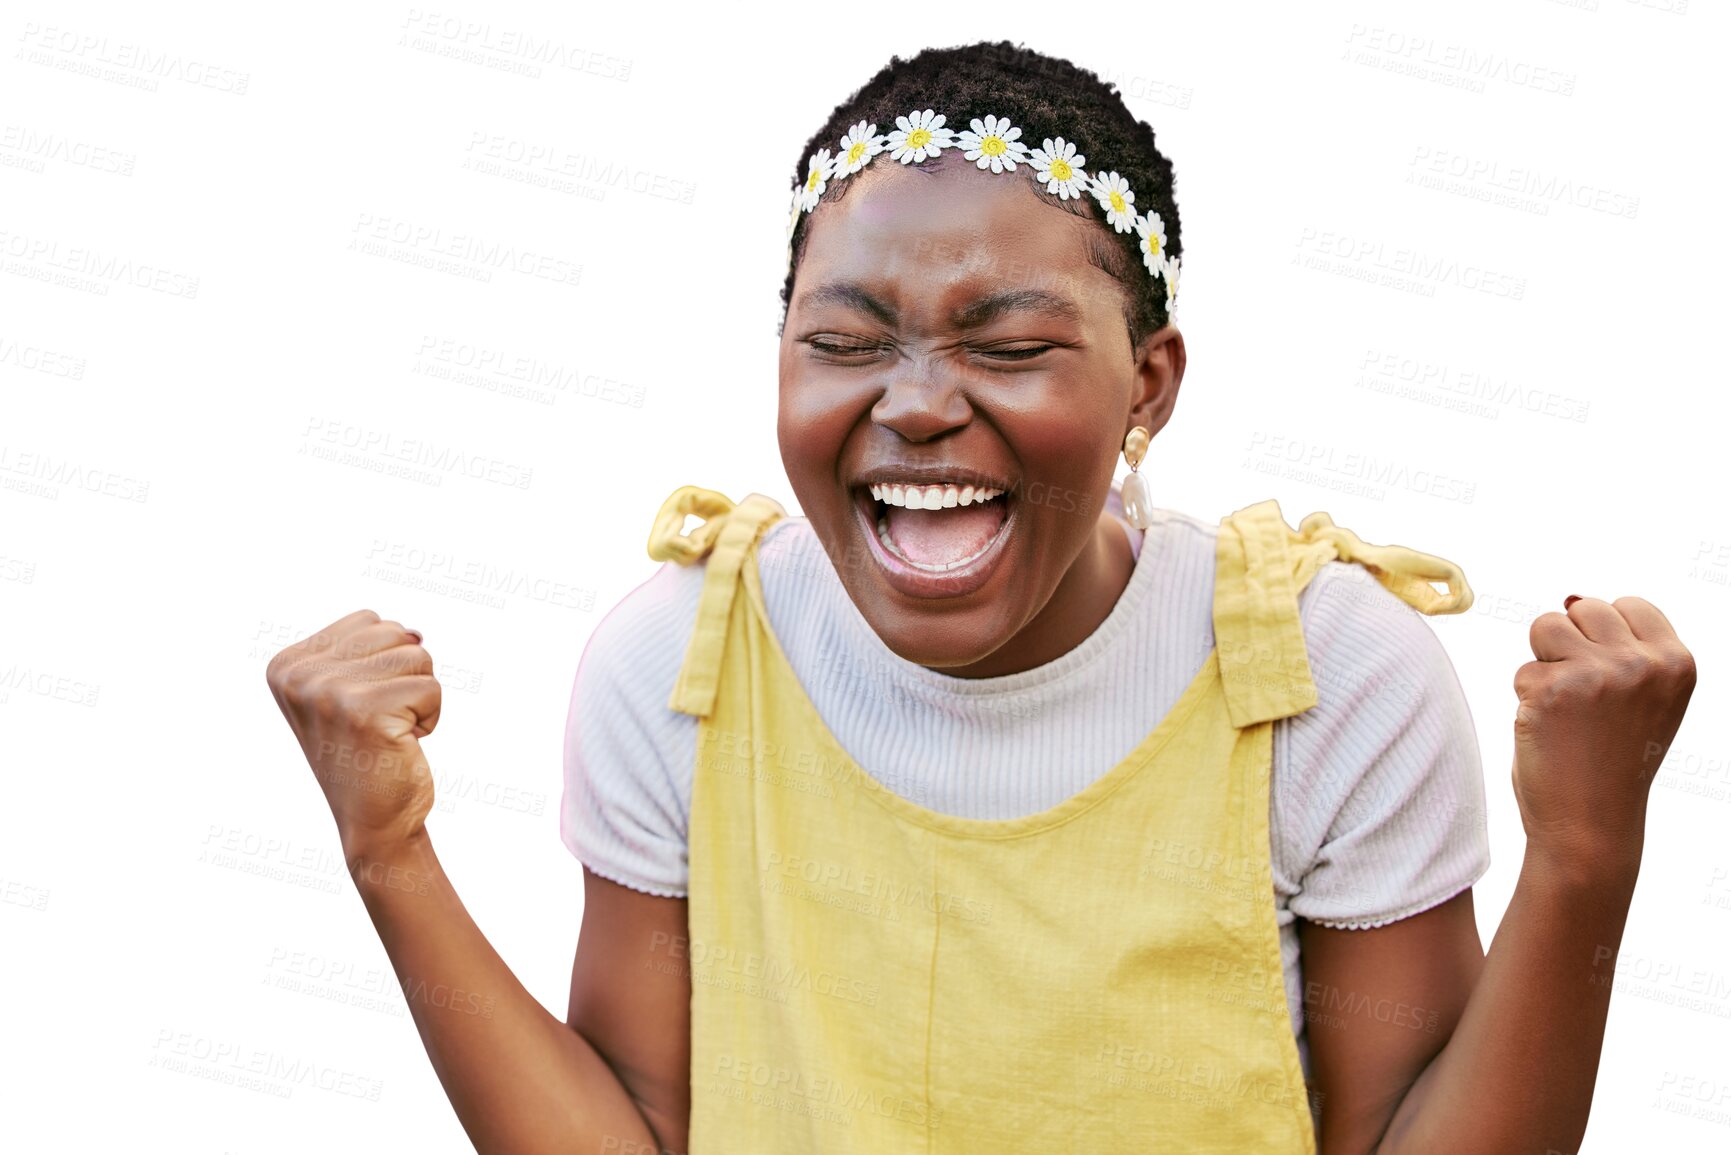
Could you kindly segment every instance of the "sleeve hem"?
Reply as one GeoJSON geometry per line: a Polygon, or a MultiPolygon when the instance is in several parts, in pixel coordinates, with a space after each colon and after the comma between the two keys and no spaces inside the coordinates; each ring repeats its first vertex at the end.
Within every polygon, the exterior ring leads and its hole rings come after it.
{"type": "Polygon", "coordinates": [[[594,874],[615,883],[637,891],[659,897],[686,899],[687,891],[660,887],[632,879],[611,868],[602,868],[589,861],[579,858],[580,863],[594,874]]]}
{"type": "Polygon", "coordinates": [[[1410,904],[1386,915],[1362,919],[1350,919],[1340,920],[1306,916],[1294,910],[1295,916],[1322,927],[1333,929],[1356,930],[1374,929],[1416,915],[1450,900],[1472,887],[1488,870],[1487,862],[1466,881],[1449,889],[1435,897],[1410,904]]]}

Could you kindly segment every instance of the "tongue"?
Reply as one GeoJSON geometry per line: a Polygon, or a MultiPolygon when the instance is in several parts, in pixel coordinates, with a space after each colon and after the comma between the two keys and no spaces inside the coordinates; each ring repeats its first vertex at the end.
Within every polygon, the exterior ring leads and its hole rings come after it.
{"type": "Polygon", "coordinates": [[[956,562],[977,552],[997,531],[1005,516],[1002,500],[995,500],[987,503],[930,510],[891,506],[886,508],[886,523],[889,535],[906,557],[921,564],[940,565],[956,562]]]}

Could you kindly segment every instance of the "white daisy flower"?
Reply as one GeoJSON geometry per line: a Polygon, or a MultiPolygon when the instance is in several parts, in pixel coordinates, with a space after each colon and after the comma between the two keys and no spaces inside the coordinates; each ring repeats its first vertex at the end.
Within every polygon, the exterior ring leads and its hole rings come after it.
{"type": "Polygon", "coordinates": [[[840,140],[840,150],[834,162],[831,179],[840,179],[858,171],[886,147],[886,138],[877,134],[875,125],[862,120],[852,127],[840,140]]]}
{"type": "Polygon", "coordinates": [[[952,131],[945,127],[946,117],[929,109],[896,117],[897,129],[888,134],[885,144],[892,158],[904,164],[922,161],[938,155],[941,149],[955,146],[956,142],[952,131]]]}
{"type": "Polygon", "coordinates": [[[1045,139],[1041,148],[1029,150],[1029,162],[1036,171],[1038,179],[1045,183],[1047,191],[1058,195],[1061,199],[1080,198],[1088,181],[1084,166],[1086,157],[1076,153],[1076,145],[1061,137],[1045,139]]]}
{"type": "Polygon", "coordinates": [[[1127,181],[1115,171],[1109,172],[1097,172],[1091,191],[1105,211],[1107,220],[1117,232],[1131,232],[1134,226],[1134,196],[1127,181]]]}
{"type": "Polygon", "coordinates": [[[971,120],[971,130],[963,130],[957,134],[957,144],[964,149],[966,159],[973,160],[980,169],[990,168],[993,172],[1014,171],[1018,163],[1029,163],[1027,147],[1019,142],[1022,130],[1012,125],[1007,118],[988,116],[983,121],[977,117],[971,120]]]}
{"type": "Polygon", "coordinates": [[[1175,309],[1178,291],[1180,257],[1170,257],[1163,262],[1161,271],[1165,282],[1166,292],[1166,308],[1168,320],[1172,318],[1175,309]]]}
{"type": "Polygon", "coordinates": [[[807,179],[801,189],[800,198],[801,207],[808,212],[814,209],[830,177],[832,165],[831,155],[829,149],[821,149],[809,159],[807,179]]]}
{"type": "Polygon", "coordinates": [[[1145,266],[1150,274],[1160,277],[1165,259],[1166,236],[1162,219],[1157,212],[1151,210],[1145,215],[1136,215],[1135,228],[1141,239],[1140,246],[1145,266]]]}

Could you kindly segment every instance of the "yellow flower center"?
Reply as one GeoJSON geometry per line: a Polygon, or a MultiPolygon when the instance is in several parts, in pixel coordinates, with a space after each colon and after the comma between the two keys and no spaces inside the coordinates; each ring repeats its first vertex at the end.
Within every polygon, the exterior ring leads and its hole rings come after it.
{"type": "Polygon", "coordinates": [[[1109,201],[1114,211],[1121,213],[1125,211],[1127,206],[1121,195],[1118,191],[1112,191],[1109,196],[1109,201]]]}
{"type": "Polygon", "coordinates": [[[1067,181],[1072,178],[1074,171],[1066,161],[1060,158],[1052,161],[1049,170],[1052,177],[1060,181],[1067,181]]]}
{"type": "Polygon", "coordinates": [[[847,162],[851,165],[859,161],[865,152],[866,146],[865,141],[856,141],[849,149],[847,155],[847,162]]]}
{"type": "Polygon", "coordinates": [[[982,141],[981,150],[984,155],[991,156],[998,156],[1004,154],[1007,150],[1006,142],[1000,137],[994,135],[985,137],[982,141]]]}
{"type": "Polygon", "coordinates": [[[809,173],[806,187],[809,191],[815,189],[820,179],[820,170],[814,167],[809,173]]]}
{"type": "Polygon", "coordinates": [[[909,149],[919,149],[929,144],[933,138],[932,132],[925,128],[917,128],[907,135],[906,144],[909,149]]]}

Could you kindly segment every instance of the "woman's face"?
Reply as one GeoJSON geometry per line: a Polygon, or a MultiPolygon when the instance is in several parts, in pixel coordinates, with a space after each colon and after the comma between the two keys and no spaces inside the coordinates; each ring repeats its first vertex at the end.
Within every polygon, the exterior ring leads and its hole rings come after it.
{"type": "Polygon", "coordinates": [[[1068,620],[1082,631],[1042,659],[1076,645],[1109,611],[1129,574],[1123,531],[1100,519],[1126,431],[1140,423],[1157,433],[1169,413],[1183,365],[1183,343],[1170,326],[1133,351],[1125,325],[1123,286],[1087,259],[1089,239],[1110,244],[1098,219],[1071,216],[1019,186],[1031,178],[1023,172],[995,174],[955,161],[922,171],[882,159],[846,180],[857,183],[842,200],[821,202],[804,224],[810,230],[792,294],[780,351],[779,443],[792,488],[856,606],[893,652],[922,665],[964,673],[1015,668],[1016,644],[1068,620]]]}

